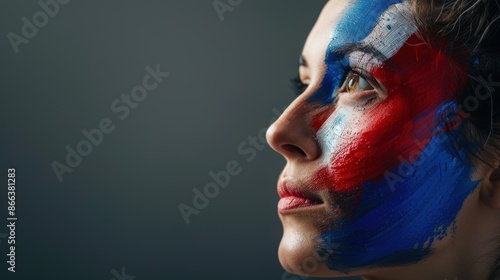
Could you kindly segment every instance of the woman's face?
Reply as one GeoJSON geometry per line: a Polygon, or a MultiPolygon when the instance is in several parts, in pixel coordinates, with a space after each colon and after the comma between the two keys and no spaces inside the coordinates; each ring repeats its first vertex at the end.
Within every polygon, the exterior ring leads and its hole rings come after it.
{"type": "Polygon", "coordinates": [[[280,262],[289,271],[299,274],[325,276],[348,272],[352,274],[363,273],[378,268],[388,268],[412,264],[439,252],[437,243],[450,237],[455,229],[455,220],[465,200],[479,183],[471,180],[471,166],[465,155],[465,147],[457,141],[462,119],[455,95],[465,81],[466,67],[438,50],[447,42],[439,42],[432,46],[423,42],[418,35],[408,4],[393,0],[335,0],[327,3],[305,44],[299,70],[304,91],[269,129],[267,135],[269,144],[286,158],[287,163],[278,181],[279,202],[278,211],[284,227],[283,237],[279,249],[280,262]]]}

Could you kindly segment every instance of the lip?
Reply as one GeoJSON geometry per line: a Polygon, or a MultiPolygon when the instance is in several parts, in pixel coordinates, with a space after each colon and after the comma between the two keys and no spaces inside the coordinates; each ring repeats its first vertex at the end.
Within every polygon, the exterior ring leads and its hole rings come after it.
{"type": "Polygon", "coordinates": [[[316,194],[305,188],[300,188],[293,184],[289,182],[283,181],[278,182],[278,192],[280,199],[277,207],[279,212],[283,214],[288,213],[292,211],[304,211],[319,205],[323,204],[323,200],[316,194]]]}

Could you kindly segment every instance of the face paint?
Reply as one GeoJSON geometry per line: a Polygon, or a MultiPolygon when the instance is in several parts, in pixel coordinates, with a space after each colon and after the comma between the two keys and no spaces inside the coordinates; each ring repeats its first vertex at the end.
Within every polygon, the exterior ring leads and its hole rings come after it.
{"type": "Polygon", "coordinates": [[[423,42],[415,33],[416,29],[407,3],[402,4],[397,1],[371,1],[361,0],[354,3],[335,27],[325,60],[327,69],[320,89],[309,98],[308,102],[325,105],[325,110],[314,118],[311,124],[317,131],[317,137],[323,152],[322,166],[316,173],[310,185],[317,190],[329,189],[334,201],[347,196],[351,197],[348,212],[331,224],[329,229],[318,237],[319,246],[318,253],[325,258],[330,269],[341,271],[348,271],[359,268],[402,265],[417,262],[430,253],[434,241],[442,238],[453,223],[464,201],[479,183],[470,180],[472,168],[466,157],[466,148],[458,144],[460,126],[450,120],[458,116],[458,107],[455,94],[463,85],[466,79],[466,67],[439,50],[440,48],[423,42]],[[371,74],[388,91],[385,99],[366,110],[355,106],[346,106],[338,91],[349,68],[360,68],[371,74]]]}

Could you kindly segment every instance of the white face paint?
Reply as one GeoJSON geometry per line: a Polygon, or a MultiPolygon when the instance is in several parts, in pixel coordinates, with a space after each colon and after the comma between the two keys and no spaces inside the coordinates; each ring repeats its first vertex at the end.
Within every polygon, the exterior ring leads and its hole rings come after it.
{"type": "MultiPolygon", "coordinates": [[[[397,53],[410,36],[416,32],[417,28],[414,22],[411,18],[411,13],[409,5],[405,3],[406,4],[397,4],[392,6],[385,11],[380,18],[372,32],[365,39],[361,41],[361,46],[366,46],[374,50],[387,59],[391,58],[395,54],[397,53]]],[[[369,71],[375,67],[381,66],[384,61],[383,61],[371,54],[357,51],[350,54],[349,59],[351,67],[359,67],[369,71]]]]}

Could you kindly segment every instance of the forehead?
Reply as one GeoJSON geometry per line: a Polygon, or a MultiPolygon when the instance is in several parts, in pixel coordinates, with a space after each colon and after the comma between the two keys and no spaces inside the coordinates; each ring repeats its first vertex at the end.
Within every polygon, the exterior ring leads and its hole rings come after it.
{"type": "MultiPolygon", "coordinates": [[[[323,9],[304,46],[303,54],[306,60],[312,64],[319,64],[318,66],[325,62],[325,54],[329,51],[351,44],[357,43],[368,37],[389,7],[399,3],[404,3],[404,1],[398,0],[329,0],[323,9]]],[[[379,34],[376,39],[378,42],[384,40],[384,34],[379,34]]]]}

